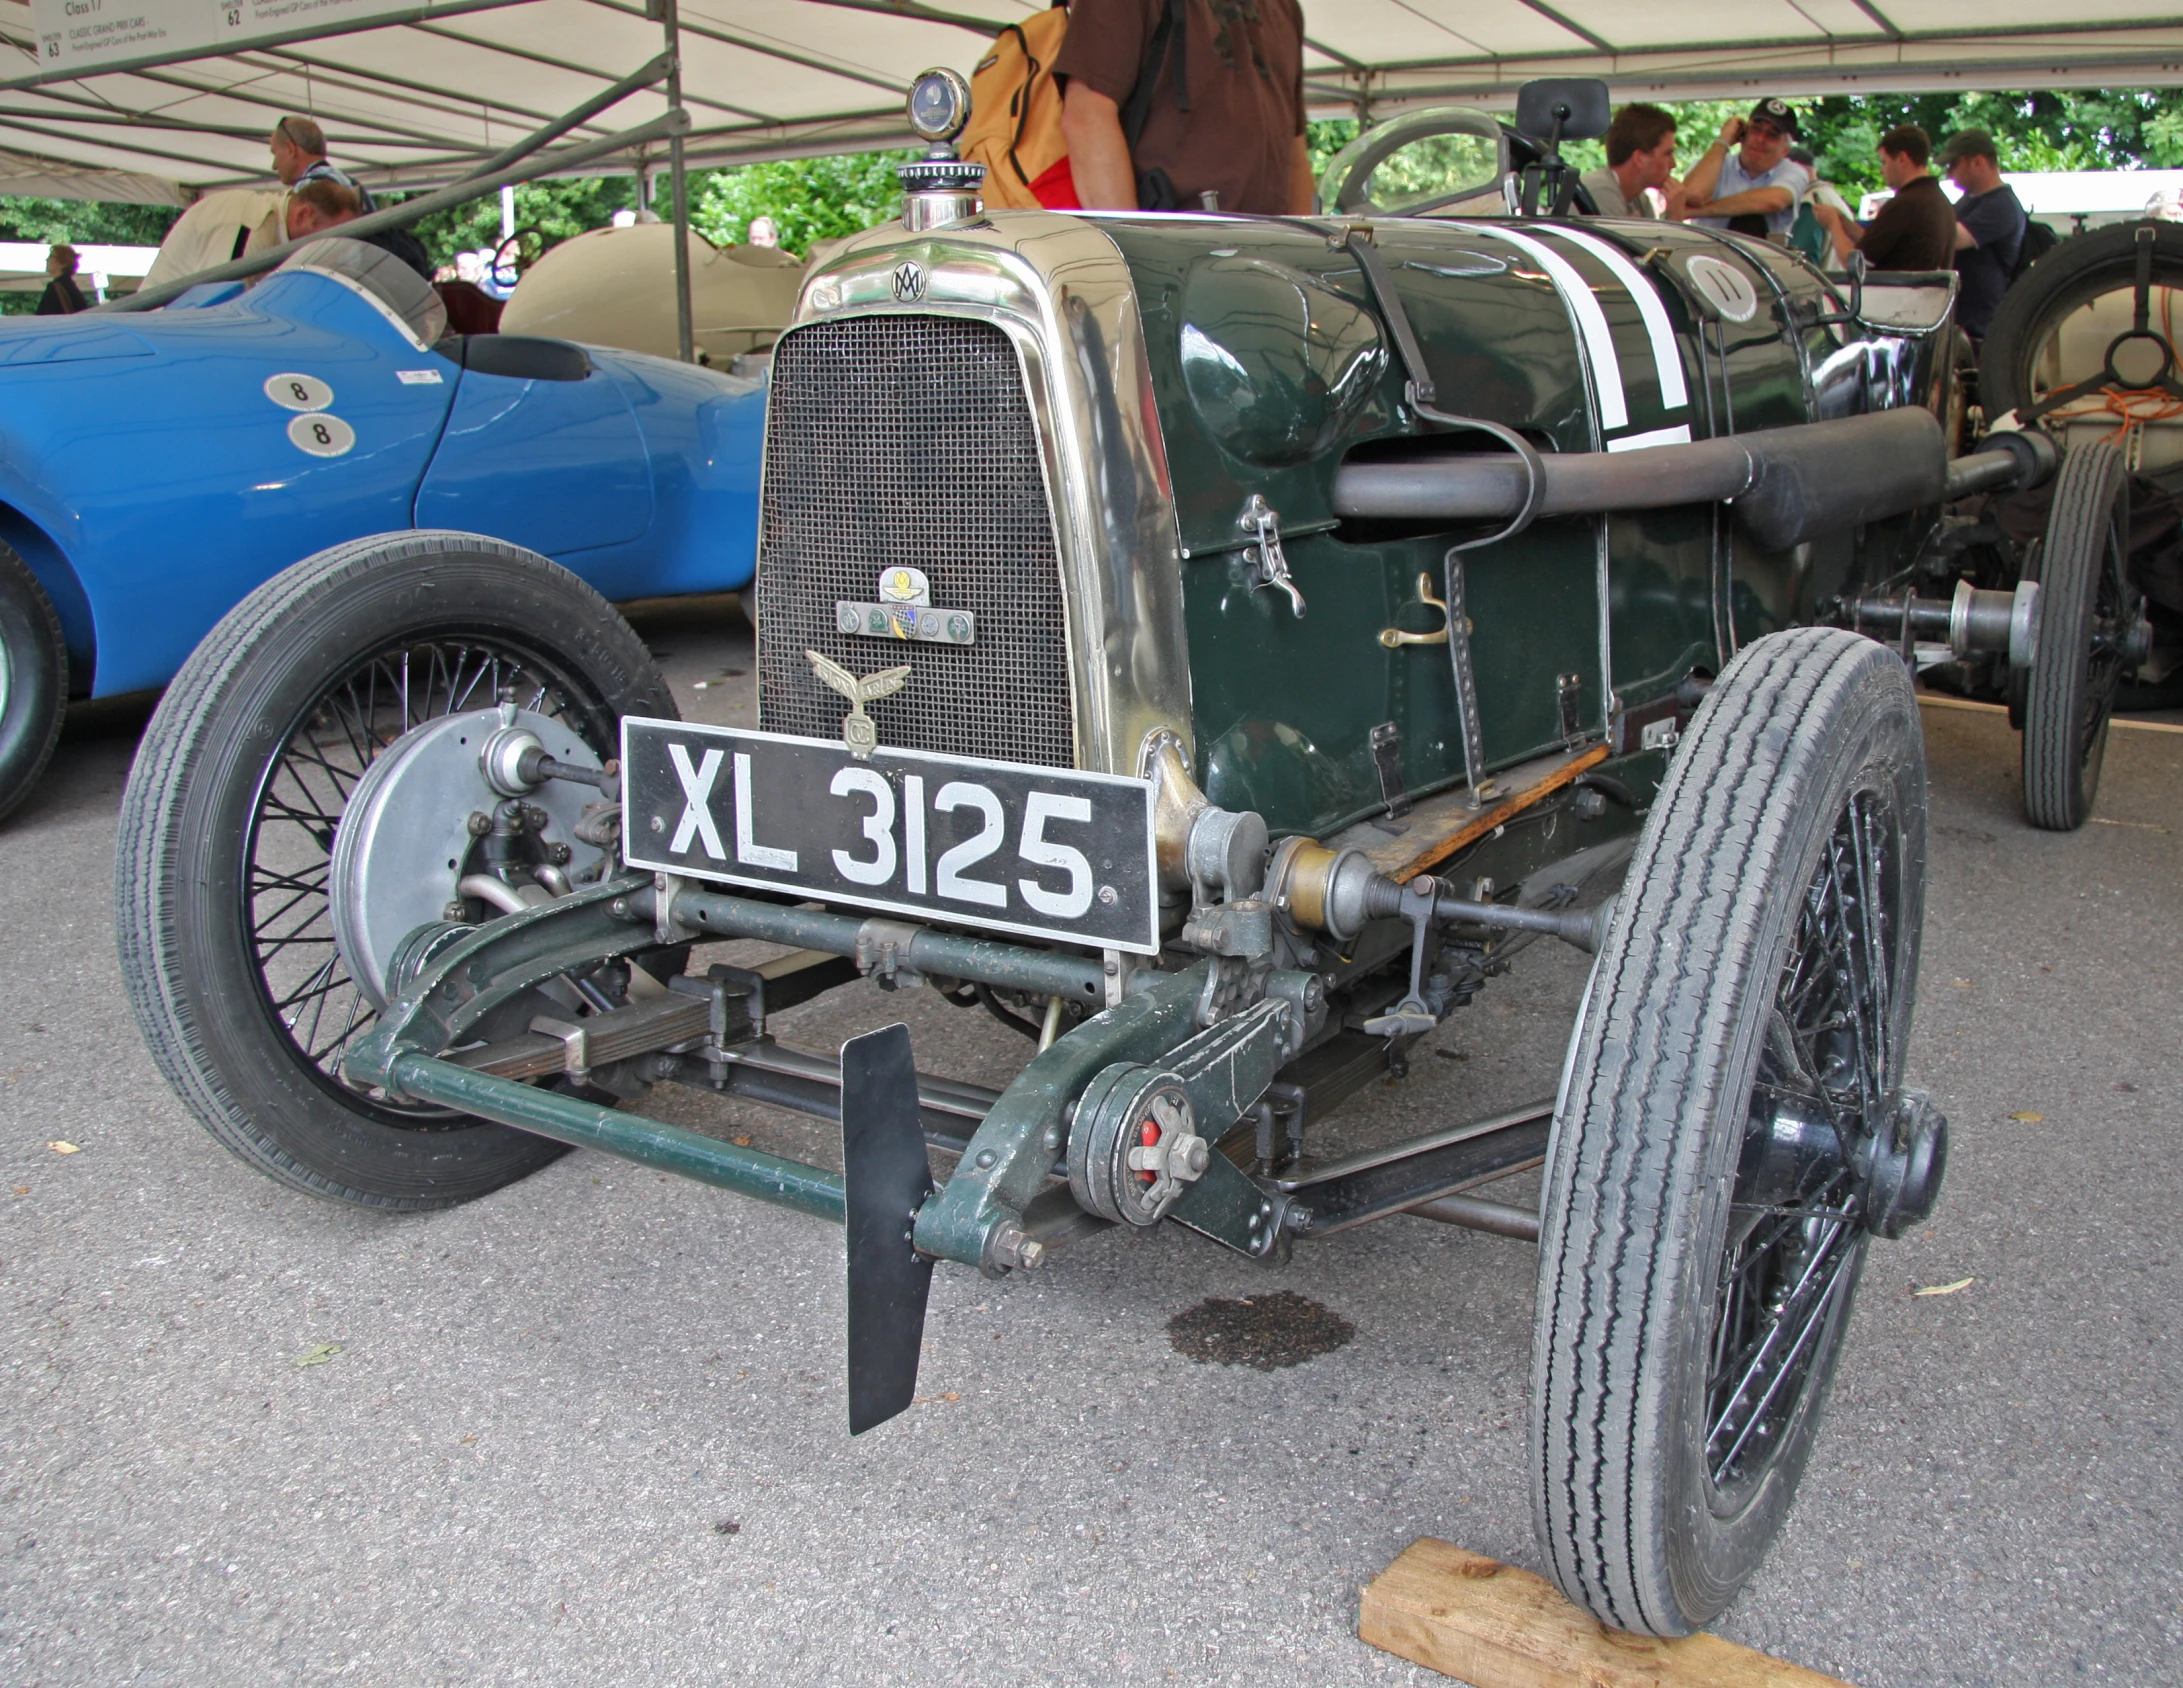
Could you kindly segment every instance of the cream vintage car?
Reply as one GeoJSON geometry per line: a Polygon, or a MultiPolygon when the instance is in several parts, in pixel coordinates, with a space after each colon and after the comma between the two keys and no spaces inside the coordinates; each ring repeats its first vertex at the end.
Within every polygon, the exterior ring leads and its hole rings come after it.
{"type": "MultiPolygon", "coordinates": [[[[549,337],[671,357],[678,353],[672,224],[661,222],[591,230],[554,245],[524,268],[501,316],[501,332],[549,337]]],[[[732,370],[736,358],[765,354],[793,319],[803,271],[802,260],[777,248],[746,245],[715,247],[693,232],[689,244],[694,341],[701,362],[732,370]]]]}

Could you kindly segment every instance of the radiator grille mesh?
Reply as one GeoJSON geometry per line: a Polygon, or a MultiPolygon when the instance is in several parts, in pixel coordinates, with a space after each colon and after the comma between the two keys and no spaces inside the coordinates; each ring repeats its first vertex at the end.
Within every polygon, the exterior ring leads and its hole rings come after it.
{"type": "Polygon", "coordinates": [[[760,721],[765,730],[835,737],[847,703],[816,680],[803,652],[816,649],[859,675],[908,662],[915,671],[903,691],[867,706],[884,745],[1068,767],[1075,761],[1059,568],[1044,480],[1017,355],[1004,332],[986,323],[938,316],[878,315],[808,325],[784,337],[775,353],[768,413],[757,592],[760,633],[760,721]],[[839,632],[836,603],[873,601],[882,568],[908,564],[927,573],[935,606],[976,612],[976,643],[960,647],[873,639],[839,632]]]}

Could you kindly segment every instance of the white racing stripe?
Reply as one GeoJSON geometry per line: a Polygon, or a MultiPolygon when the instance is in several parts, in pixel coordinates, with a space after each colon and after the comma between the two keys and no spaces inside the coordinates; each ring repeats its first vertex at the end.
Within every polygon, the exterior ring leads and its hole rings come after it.
{"type": "Polygon", "coordinates": [[[1603,431],[1626,427],[1629,420],[1625,386],[1610,326],[1594,292],[1564,256],[1533,237],[1499,225],[1479,224],[1469,226],[1466,232],[1506,241],[1534,259],[1556,288],[1579,331],[1593,375],[1603,431]]]}
{"type": "Polygon", "coordinates": [[[1649,338],[1665,411],[1684,409],[1690,398],[1682,360],[1672,324],[1652,282],[1618,247],[1588,232],[1558,226],[1549,231],[1592,255],[1621,281],[1635,301],[1649,338]]]}
{"type": "Polygon", "coordinates": [[[1689,442],[1693,437],[1688,424],[1678,425],[1626,436],[1608,442],[1606,448],[1609,454],[1689,442]]]}

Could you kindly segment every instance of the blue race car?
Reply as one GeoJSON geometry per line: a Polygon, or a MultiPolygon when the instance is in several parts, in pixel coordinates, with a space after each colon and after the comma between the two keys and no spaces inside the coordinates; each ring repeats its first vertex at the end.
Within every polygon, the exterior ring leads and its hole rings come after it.
{"type": "Polygon", "coordinates": [[[206,632],[248,593],[293,563],[338,542],[404,529],[457,529],[544,552],[612,600],[741,589],[753,577],[764,393],[760,383],[650,356],[514,335],[445,336],[445,311],[431,286],[389,254],[356,239],[330,238],[302,248],[254,289],[208,285],[153,313],[9,320],[0,330],[0,815],[21,800],[49,758],[69,696],[110,696],[166,684],[206,632]]]}

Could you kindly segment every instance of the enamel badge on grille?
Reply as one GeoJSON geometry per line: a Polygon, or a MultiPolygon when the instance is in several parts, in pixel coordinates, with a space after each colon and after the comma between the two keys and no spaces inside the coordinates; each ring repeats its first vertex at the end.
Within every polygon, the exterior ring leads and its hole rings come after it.
{"type": "Polygon", "coordinates": [[[933,607],[926,574],[914,567],[896,566],[883,570],[878,581],[877,602],[836,601],[837,627],[843,634],[967,646],[975,640],[975,616],[973,612],[933,607]]]}

